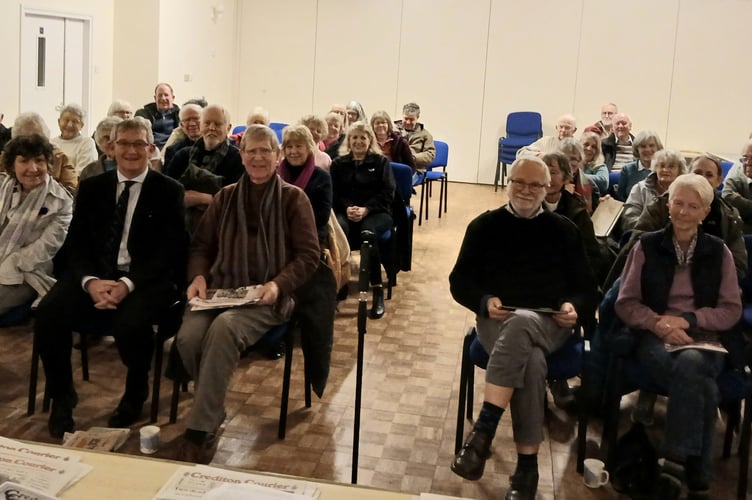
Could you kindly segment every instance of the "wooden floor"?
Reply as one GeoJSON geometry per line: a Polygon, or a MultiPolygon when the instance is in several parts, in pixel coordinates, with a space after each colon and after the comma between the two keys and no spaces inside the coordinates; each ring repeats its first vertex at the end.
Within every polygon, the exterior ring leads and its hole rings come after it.
{"type": "MultiPolygon", "coordinates": [[[[474,316],[452,300],[448,288],[448,275],[454,263],[467,224],[473,217],[506,201],[504,191],[494,192],[493,187],[454,183],[449,186],[449,212],[437,219],[438,195],[432,197],[430,219],[415,227],[413,264],[411,273],[400,273],[393,300],[387,302],[387,313],[380,321],[369,320],[366,338],[363,399],[358,484],[414,493],[429,492],[483,499],[502,498],[516,461],[508,412],[503,418],[484,477],[478,482],[465,481],[451,472],[459,379],[461,340],[474,316]]],[[[341,305],[337,318],[330,380],[321,401],[314,396],[312,409],[303,407],[302,351],[295,349],[287,439],[277,441],[277,433],[283,361],[242,360],[231,383],[226,405],[227,417],[214,464],[349,483],[351,475],[357,334],[356,322],[357,298],[354,294],[341,305]]],[[[31,324],[0,330],[0,381],[0,436],[53,443],[46,430],[46,414],[25,415],[31,348],[31,324]]],[[[545,441],[539,456],[540,482],[538,498],[587,499],[619,497],[609,485],[593,491],[585,487],[575,471],[576,419],[550,405],[545,441]]],[[[82,382],[80,368],[74,374],[81,402],[74,412],[77,428],[105,425],[119,398],[125,375],[114,347],[105,343],[90,349],[91,382],[82,382]]],[[[160,424],[164,443],[157,456],[174,459],[177,439],[184,429],[181,419],[191,406],[191,393],[182,395],[178,424],[168,424],[169,384],[163,384],[160,424]]],[[[735,457],[718,463],[714,498],[734,498],[738,461],[735,457]]],[[[588,456],[596,456],[600,425],[591,425],[588,456]]],[[[476,415],[482,399],[483,375],[476,370],[476,415]]],[[[138,439],[135,431],[122,451],[138,455],[138,439]]],[[[659,401],[657,428],[663,423],[659,401]]],[[[628,420],[628,399],[622,416],[628,420]]],[[[80,364],[74,351],[74,368],[80,364]]]]}

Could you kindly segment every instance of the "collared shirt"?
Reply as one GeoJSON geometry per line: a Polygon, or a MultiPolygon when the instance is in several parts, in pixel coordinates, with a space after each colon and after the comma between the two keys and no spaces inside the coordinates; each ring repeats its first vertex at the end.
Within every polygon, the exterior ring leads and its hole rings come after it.
{"type": "Polygon", "coordinates": [[[638,171],[645,170],[650,170],[650,168],[648,165],[647,167],[640,161],[642,160],[638,160],[638,171]]]}
{"type": "Polygon", "coordinates": [[[540,206],[536,213],[529,217],[523,217],[518,214],[513,207],[510,200],[510,202],[505,205],[506,210],[512,214],[516,217],[520,218],[524,218],[531,219],[536,217],[542,213],[544,212],[543,205],[540,206]]]}
{"type": "MultiPolygon", "coordinates": [[[[116,191],[116,201],[125,188],[125,181],[129,180],[136,182],[130,188],[129,200],[127,205],[125,219],[117,260],[117,269],[126,273],[129,269],[131,258],[127,246],[128,239],[133,216],[138,200],[144,180],[148,173],[149,169],[148,166],[143,173],[132,179],[128,179],[118,171],[117,173],[118,183],[116,191]]],[[[131,293],[135,288],[135,284],[128,278],[124,276],[118,280],[124,282],[131,293]]],[[[86,291],[86,286],[89,281],[100,278],[93,276],[85,276],[82,280],[82,287],[86,291]]]]}

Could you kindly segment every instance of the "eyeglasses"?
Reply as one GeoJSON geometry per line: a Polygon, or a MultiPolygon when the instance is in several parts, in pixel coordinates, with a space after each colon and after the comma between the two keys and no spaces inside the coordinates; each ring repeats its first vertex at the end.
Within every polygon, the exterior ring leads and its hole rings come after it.
{"type": "Polygon", "coordinates": [[[129,149],[132,147],[136,149],[142,149],[148,147],[150,144],[144,141],[134,141],[134,142],[122,140],[115,141],[115,145],[123,149],[129,149]]]}
{"type": "Polygon", "coordinates": [[[543,189],[547,187],[547,185],[542,183],[536,182],[527,182],[522,180],[516,179],[510,179],[510,183],[518,190],[523,191],[526,187],[533,191],[538,191],[543,189]]]}
{"type": "Polygon", "coordinates": [[[255,148],[248,150],[244,149],[242,152],[249,156],[258,156],[267,157],[272,155],[273,150],[269,148],[255,148]]]}
{"type": "Polygon", "coordinates": [[[752,162],[752,156],[745,156],[747,155],[740,157],[739,160],[740,163],[744,164],[752,162]]]}
{"type": "Polygon", "coordinates": [[[198,123],[200,122],[200,118],[198,117],[190,117],[192,118],[188,118],[181,120],[181,123],[198,123]]]}

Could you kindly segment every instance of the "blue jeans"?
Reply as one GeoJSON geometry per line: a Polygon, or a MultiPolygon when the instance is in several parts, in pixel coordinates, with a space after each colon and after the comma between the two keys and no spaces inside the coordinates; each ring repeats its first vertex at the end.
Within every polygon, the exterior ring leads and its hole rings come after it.
{"type": "Polygon", "coordinates": [[[724,354],[693,349],[688,349],[672,353],[666,352],[663,342],[650,332],[635,332],[639,337],[637,349],[638,359],[646,368],[655,381],[668,390],[668,400],[664,446],[667,458],[682,463],[690,456],[700,456],[702,461],[702,480],[710,480],[714,434],[720,395],[716,380],[724,364],[724,354]]]}

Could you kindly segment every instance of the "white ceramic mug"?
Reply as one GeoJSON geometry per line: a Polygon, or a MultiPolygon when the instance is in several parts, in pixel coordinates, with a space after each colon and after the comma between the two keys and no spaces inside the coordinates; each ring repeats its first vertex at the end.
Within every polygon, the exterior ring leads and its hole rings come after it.
{"type": "Polygon", "coordinates": [[[145,454],[153,454],[159,449],[160,443],[160,427],[153,425],[149,425],[141,428],[140,431],[140,451],[145,454]]]}
{"type": "Polygon", "coordinates": [[[590,488],[597,488],[608,483],[609,479],[609,472],[604,469],[605,465],[603,461],[593,458],[584,460],[584,469],[583,480],[585,485],[590,488]]]}

